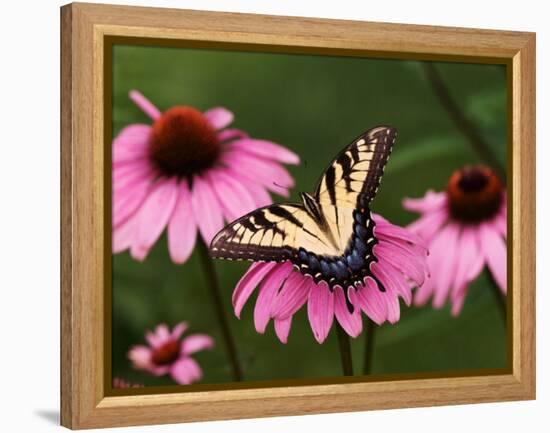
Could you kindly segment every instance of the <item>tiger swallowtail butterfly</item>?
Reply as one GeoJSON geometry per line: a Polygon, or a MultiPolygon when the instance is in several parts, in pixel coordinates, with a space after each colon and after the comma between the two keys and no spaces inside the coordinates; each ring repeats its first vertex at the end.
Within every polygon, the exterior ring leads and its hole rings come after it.
{"type": "Polygon", "coordinates": [[[380,126],[366,131],[340,152],[322,175],[313,194],[301,193],[302,203],[274,204],[255,210],[231,223],[219,232],[211,242],[210,255],[215,258],[234,260],[267,261],[291,261],[295,268],[305,275],[309,275],[317,282],[324,281],[332,288],[339,285],[343,288],[362,283],[365,276],[372,276],[369,269],[370,264],[377,260],[372,252],[377,240],[374,235],[375,223],[371,216],[370,204],[377,192],[384,169],[396,138],[396,130],[390,127],[380,126]]]}

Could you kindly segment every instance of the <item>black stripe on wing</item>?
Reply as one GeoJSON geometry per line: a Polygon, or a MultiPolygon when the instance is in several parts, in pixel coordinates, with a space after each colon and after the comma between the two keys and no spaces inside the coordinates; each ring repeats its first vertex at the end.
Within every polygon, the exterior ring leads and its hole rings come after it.
{"type": "Polygon", "coordinates": [[[367,143],[371,143],[373,158],[371,162],[367,177],[364,183],[363,189],[358,199],[358,205],[367,207],[377,193],[384,170],[386,164],[393,148],[397,134],[396,129],[392,128],[382,127],[371,130],[367,133],[367,143]]]}
{"type": "Polygon", "coordinates": [[[214,258],[234,260],[272,261],[284,261],[290,259],[297,253],[293,246],[297,230],[303,229],[303,223],[294,215],[304,211],[302,206],[298,204],[286,204],[282,205],[271,205],[256,210],[234,221],[219,232],[212,241],[210,247],[210,255],[214,258]]]}
{"type": "Polygon", "coordinates": [[[369,130],[359,136],[340,152],[324,173],[317,185],[315,196],[318,201],[338,207],[343,206],[362,208],[367,208],[377,192],[384,169],[396,138],[397,133],[395,129],[387,126],[379,126],[369,130]]]}

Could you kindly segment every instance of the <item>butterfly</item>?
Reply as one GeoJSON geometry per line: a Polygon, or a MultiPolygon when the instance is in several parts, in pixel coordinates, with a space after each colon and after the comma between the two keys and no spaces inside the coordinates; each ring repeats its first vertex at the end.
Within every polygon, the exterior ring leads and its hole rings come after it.
{"type": "Polygon", "coordinates": [[[375,223],[370,213],[370,204],[377,192],[384,169],[398,134],[395,129],[387,126],[378,126],[361,134],[340,152],[321,176],[313,194],[301,193],[302,203],[273,204],[253,211],[229,224],[214,237],[210,246],[210,253],[213,258],[236,260],[291,262],[296,270],[313,278],[315,282],[325,281],[331,289],[338,285],[344,288],[362,283],[365,276],[372,276],[369,269],[370,264],[377,260],[373,253],[373,248],[377,242],[374,232],[375,223]]]}

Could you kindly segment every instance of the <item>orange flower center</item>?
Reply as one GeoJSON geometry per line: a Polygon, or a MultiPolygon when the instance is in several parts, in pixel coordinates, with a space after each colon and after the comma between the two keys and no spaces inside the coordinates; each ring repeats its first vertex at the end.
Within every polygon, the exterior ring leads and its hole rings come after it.
{"type": "Polygon", "coordinates": [[[502,203],[503,197],[503,184],[491,169],[485,166],[467,166],[454,172],[448,183],[447,190],[449,209],[452,217],[462,222],[469,223],[477,223],[484,220],[491,219],[498,211],[502,203]]]}
{"type": "Polygon", "coordinates": [[[172,340],[165,343],[154,350],[152,356],[152,362],[158,366],[171,364],[178,359],[180,350],[180,345],[179,341],[172,340]]]}
{"type": "Polygon", "coordinates": [[[216,162],[221,150],[216,132],[204,115],[194,108],[185,106],[177,106],[169,109],[159,118],[154,122],[150,138],[149,155],[152,161],[165,176],[189,176],[209,168],[216,162]]]}

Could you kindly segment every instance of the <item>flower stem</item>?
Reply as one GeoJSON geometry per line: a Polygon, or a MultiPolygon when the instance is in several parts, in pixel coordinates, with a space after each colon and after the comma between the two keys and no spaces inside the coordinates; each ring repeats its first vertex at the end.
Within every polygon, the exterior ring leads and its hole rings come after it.
{"type": "Polygon", "coordinates": [[[365,343],[364,361],[363,368],[363,374],[367,375],[371,373],[373,354],[375,334],[375,325],[371,320],[367,318],[365,337],[366,338],[365,343]]]}
{"type": "Polygon", "coordinates": [[[346,376],[353,376],[353,370],[351,350],[350,344],[350,340],[348,335],[338,322],[336,324],[336,328],[338,339],[341,360],[343,375],[346,376]]]}
{"type": "Polygon", "coordinates": [[[225,311],[216,271],[213,261],[209,254],[208,248],[201,238],[197,243],[197,247],[199,251],[202,264],[207,280],[219,326],[221,330],[227,354],[233,373],[233,377],[235,381],[243,381],[242,365],[240,365],[234,340],[225,311]]]}
{"type": "Polygon", "coordinates": [[[506,173],[504,168],[472,121],[468,119],[461,110],[451,95],[438,70],[432,62],[426,61],[421,63],[424,69],[425,74],[429,82],[442,105],[459,131],[467,137],[472,147],[485,163],[492,167],[502,180],[506,180],[506,173]]]}
{"type": "Polygon", "coordinates": [[[491,273],[487,268],[486,272],[490,281],[490,288],[497,305],[505,326],[507,325],[507,299],[506,295],[503,295],[499,287],[491,273]]]}

